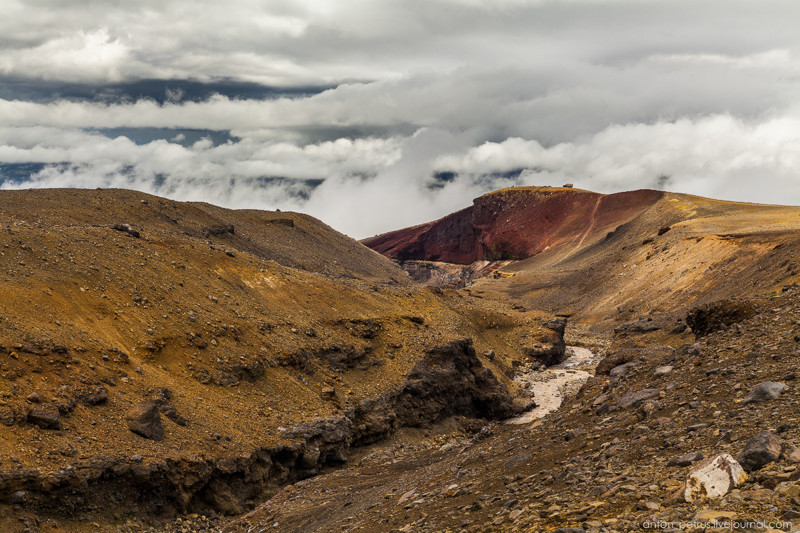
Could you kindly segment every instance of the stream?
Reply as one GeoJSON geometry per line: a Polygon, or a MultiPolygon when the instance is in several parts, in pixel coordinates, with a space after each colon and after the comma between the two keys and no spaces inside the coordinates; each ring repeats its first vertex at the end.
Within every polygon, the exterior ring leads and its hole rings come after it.
{"type": "Polygon", "coordinates": [[[565,399],[575,396],[582,386],[593,374],[598,361],[596,356],[590,349],[574,346],[567,346],[567,359],[563,362],[543,370],[535,370],[531,368],[515,377],[515,381],[522,387],[533,392],[536,407],[506,422],[512,424],[527,424],[542,418],[562,405],[565,399]]]}

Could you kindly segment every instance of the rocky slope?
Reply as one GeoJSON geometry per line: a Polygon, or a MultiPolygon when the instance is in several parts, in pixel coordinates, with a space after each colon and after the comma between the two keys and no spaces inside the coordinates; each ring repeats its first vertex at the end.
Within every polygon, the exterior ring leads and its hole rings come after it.
{"type": "Polygon", "coordinates": [[[225,531],[241,531],[249,527],[271,527],[281,531],[558,531],[562,533],[609,533],[643,531],[800,531],[800,433],[796,408],[800,395],[796,382],[800,313],[798,288],[789,286],[783,294],[754,298],[750,317],[720,321],[714,330],[699,338],[684,328],[674,328],[682,317],[652,317],[652,330],[619,330],[596,372],[573,398],[542,420],[528,425],[496,423],[464,431],[404,436],[361,459],[360,465],[289,486],[256,511],[231,523],[225,531]],[[747,472],[743,484],[709,500],[702,496],[688,502],[685,493],[687,477],[698,465],[723,453],[737,459],[747,472]],[[714,519],[721,525],[717,530],[707,524],[714,519]]]}
{"type": "Polygon", "coordinates": [[[563,346],[563,323],[536,311],[520,314],[503,305],[476,300],[464,294],[416,286],[390,261],[309,217],[297,214],[226,210],[203,204],[183,204],[125,190],[0,192],[0,530],[117,531],[124,523],[162,525],[185,513],[238,514],[254,506],[283,486],[344,462],[359,446],[384,440],[405,426],[427,426],[452,416],[501,418],[524,409],[532,401],[511,379],[514,367],[563,346]]]}
{"type": "Polygon", "coordinates": [[[800,290],[797,285],[800,208],[729,203],[651,191],[606,196],[565,189],[514,189],[489,195],[445,223],[409,230],[387,250],[425,252],[401,263],[415,276],[464,290],[415,285],[397,265],[308,217],[294,214],[228,211],[201,204],[183,204],[125,191],[25,191],[0,197],[0,526],[0,531],[546,531],[600,533],[705,530],[708,519],[735,520],[741,531],[800,530],[800,515],[800,439],[796,367],[800,351],[800,290]],[[582,354],[578,368],[562,362],[567,352],[582,354]],[[728,468],[710,482],[702,474],[718,466],[728,468]]]}
{"type": "MultiPolygon", "coordinates": [[[[425,434],[400,433],[350,468],[288,487],[263,506],[228,525],[227,532],[268,526],[284,531],[556,531],[560,533],[611,533],[647,530],[670,531],[800,531],[800,461],[796,378],[800,316],[797,283],[799,208],[730,203],[666,193],[628,218],[596,226],[584,210],[584,230],[565,232],[572,236],[524,259],[509,253],[480,262],[480,256],[450,256],[447,264],[435,245],[444,240],[438,231],[449,228],[453,242],[472,242],[475,226],[450,224],[465,217],[463,211],[445,224],[434,223],[395,234],[397,247],[384,249],[390,256],[399,250],[424,252],[402,263],[414,276],[442,285],[468,284],[464,292],[487,302],[507,302],[520,311],[538,307],[570,316],[569,338],[583,340],[602,358],[579,392],[543,419],[526,424],[489,423],[482,427],[445,428],[425,434]],[[723,464],[731,472],[705,479],[704,472],[723,464]]],[[[522,382],[536,381],[529,373],[534,365],[517,367],[522,382]]],[[[541,191],[511,190],[507,198],[530,194],[539,199],[541,191]]]]}

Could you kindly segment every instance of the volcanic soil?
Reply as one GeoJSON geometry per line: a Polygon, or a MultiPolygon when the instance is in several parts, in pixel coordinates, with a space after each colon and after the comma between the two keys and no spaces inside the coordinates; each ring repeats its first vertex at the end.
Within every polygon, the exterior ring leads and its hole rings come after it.
{"type": "Polygon", "coordinates": [[[403,426],[426,426],[452,415],[473,418],[508,417],[530,405],[530,395],[512,382],[513,369],[535,352],[559,346],[564,323],[538,311],[518,313],[500,304],[485,305],[467,294],[416,285],[389,260],[307,216],[291,213],[226,210],[206,204],[180,203],[126,190],[44,190],[0,192],[0,528],[4,531],[91,531],[146,527],[162,528],[185,514],[220,516],[246,512],[285,485],[347,461],[351,448],[386,439],[403,426]],[[415,390],[429,401],[409,401],[415,390]]]}
{"type": "Polygon", "coordinates": [[[564,188],[515,188],[484,195],[471,206],[441,220],[364,241],[383,256],[302,214],[230,211],[203,204],[184,204],[126,191],[24,191],[0,197],[0,371],[0,529],[12,531],[422,531],[603,533],[714,530],[700,524],[712,519],[735,521],[741,531],[800,531],[800,437],[796,367],[800,357],[799,208],[733,203],[658,191],[638,191],[609,195],[564,188]],[[713,499],[684,497],[687,475],[703,461],[722,454],[739,459],[748,473],[742,484],[713,499]],[[159,416],[165,436],[160,441],[132,431],[131,416],[144,409],[159,416]],[[581,354],[577,367],[568,367],[566,343],[581,354]]]}

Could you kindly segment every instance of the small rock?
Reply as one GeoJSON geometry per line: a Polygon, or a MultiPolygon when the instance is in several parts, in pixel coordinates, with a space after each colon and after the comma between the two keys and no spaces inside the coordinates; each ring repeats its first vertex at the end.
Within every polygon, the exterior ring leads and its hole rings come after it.
{"type": "Polygon", "coordinates": [[[795,448],[790,452],[788,454],[787,460],[791,463],[800,463],[800,448],[795,448]]]}
{"type": "Polygon", "coordinates": [[[13,504],[23,504],[26,502],[27,498],[27,493],[24,491],[20,490],[13,493],[11,500],[13,504]]]}
{"type": "Polygon", "coordinates": [[[326,386],[321,389],[321,395],[323,398],[330,399],[335,399],[336,397],[336,391],[335,387],[330,386],[326,386]]]}
{"type": "Polygon", "coordinates": [[[668,461],[667,466],[679,466],[681,467],[688,466],[694,463],[703,459],[703,454],[700,452],[689,452],[689,453],[673,458],[668,461]]]}
{"type": "Polygon", "coordinates": [[[402,495],[398,501],[398,504],[402,504],[406,501],[410,499],[412,497],[417,494],[417,489],[415,488],[408,491],[402,495]]]}
{"type": "Polygon", "coordinates": [[[613,378],[620,378],[627,374],[631,370],[639,363],[631,361],[620,365],[615,367],[609,371],[609,376],[613,378]]]}
{"type": "Polygon", "coordinates": [[[758,470],[770,462],[776,461],[780,458],[783,447],[783,441],[770,431],[765,431],[753,437],[747,441],[744,449],[737,458],[738,461],[747,472],[758,470]]]}
{"type": "Polygon", "coordinates": [[[57,407],[45,405],[33,407],[27,414],[27,421],[38,426],[43,429],[48,429],[61,430],[61,415],[57,407]]]}
{"type": "Polygon", "coordinates": [[[656,511],[660,509],[660,505],[655,502],[640,502],[635,505],[635,509],[639,511],[656,511]]]}
{"type": "Polygon", "coordinates": [[[648,400],[655,399],[660,397],[660,391],[656,389],[644,389],[637,392],[624,395],[619,402],[619,406],[624,409],[632,406],[637,407],[644,402],[648,400]]]}
{"type": "Polygon", "coordinates": [[[106,388],[101,386],[91,391],[85,392],[79,396],[79,401],[83,404],[89,406],[98,405],[106,403],[108,399],[108,392],[106,388]]]}
{"type": "Polygon", "coordinates": [[[515,505],[520,501],[517,499],[513,499],[508,501],[500,508],[504,509],[507,509],[515,505]]]}
{"type": "Polygon", "coordinates": [[[445,452],[450,451],[458,447],[458,445],[454,442],[448,442],[441,446],[439,449],[440,452],[445,452]]]}
{"type": "Polygon", "coordinates": [[[701,462],[693,468],[687,477],[683,494],[684,500],[690,503],[700,499],[709,498],[715,498],[726,495],[730,490],[739,486],[747,480],[747,475],[741,465],[732,457],[728,454],[721,454],[701,462]]]}
{"type": "Polygon", "coordinates": [[[177,425],[184,426],[188,426],[188,420],[182,415],[177,411],[176,407],[170,404],[160,405],[159,409],[161,413],[177,425]]]}
{"type": "Polygon", "coordinates": [[[33,392],[26,396],[26,400],[31,403],[36,403],[37,405],[41,401],[39,396],[37,392],[33,392]]]}
{"type": "Polygon", "coordinates": [[[665,375],[669,373],[673,370],[673,366],[667,365],[663,366],[661,366],[656,368],[654,371],[654,375],[657,376],[661,376],[665,375]]]}
{"type": "Polygon", "coordinates": [[[771,381],[767,381],[755,386],[752,390],[742,402],[744,404],[766,401],[778,399],[782,393],[787,387],[785,384],[771,381]]]}
{"type": "Polygon", "coordinates": [[[129,428],[133,432],[145,438],[157,441],[163,440],[164,434],[158,403],[151,401],[146,401],[135,405],[127,411],[125,418],[129,428]]]}

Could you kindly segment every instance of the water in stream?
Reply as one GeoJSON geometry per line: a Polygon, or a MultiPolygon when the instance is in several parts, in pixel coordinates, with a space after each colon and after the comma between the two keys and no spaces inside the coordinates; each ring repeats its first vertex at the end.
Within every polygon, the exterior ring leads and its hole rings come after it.
{"type": "Polygon", "coordinates": [[[517,424],[526,424],[542,418],[562,405],[565,399],[574,396],[593,373],[597,363],[595,354],[589,349],[570,345],[567,349],[567,359],[562,363],[543,370],[531,370],[521,373],[515,379],[521,386],[533,392],[536,407],[515,418],[509,420],[508,423],[517,424]]]}

